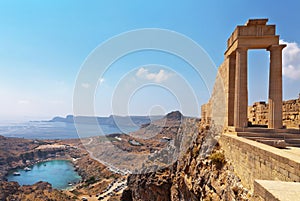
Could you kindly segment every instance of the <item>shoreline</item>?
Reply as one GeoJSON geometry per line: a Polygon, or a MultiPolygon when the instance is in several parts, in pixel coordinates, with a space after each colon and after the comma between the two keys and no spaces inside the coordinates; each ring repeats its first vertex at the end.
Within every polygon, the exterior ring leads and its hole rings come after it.
{"type": "MultiPolygon", "coordinates": [[[[7,178],[12,172],[17,171],[23,170],[25,167],[29,167],[31,168],[36,165],[45,163],[53,161],[64,161],[70,163],[70,164],[72,167],[74,172],[75,172],[80,176],[80,180],[75,183],[72,183],[72,185],[65,188],[54,188],[51,183],[50,183],[53,189],[61,190],[65,191],[66,190],[70,190],[71,187],[75,187],[82,182],[82,178],[78,171],[77,170],[74,163],[73,164],[73,160],[69,159],[56,158],[58,159],[48,159],[41,161],[36,162],[33,164],[27,166],[19,167],[8,170],[8,172],[5,176],[5,181],[11,182],[7,180],[7,178]]],[[[28,186],[33,185],[38,182],[48,182],[49,184],[49,181],[41,180],[31,184],[24,184],[28,186]]],[[[17,182],[20,186],[24,186],[25,185],[21,185],[19,182],[15,181],[13,182],[17,182]]],[[[70,183],[69,181],[68,184],[70,183]]]]}
{"type": "Polygon", "coordinates": [[[0,157],[0,181],[7,181],[7,176],[12,172],[19,169],[23,169],[26,167],[31,167],[37,164],[50,161],[57,160],[62,160],[70,162],[75,171],[82,177],[79,173],[78,168],[76,165],[76,160],[86,154],[84,151],[73,145],[75,141],[75,143],[80,145],[80,141],[76,139],[66,140],[31,140],[20,138],[1,137],[1,141],[3,145],[3,149],[8,150],[8,152],[3,152],[3,157],[0,157]],[[25,147],[25,150],[20,150],[20,147],[25,147]]]}

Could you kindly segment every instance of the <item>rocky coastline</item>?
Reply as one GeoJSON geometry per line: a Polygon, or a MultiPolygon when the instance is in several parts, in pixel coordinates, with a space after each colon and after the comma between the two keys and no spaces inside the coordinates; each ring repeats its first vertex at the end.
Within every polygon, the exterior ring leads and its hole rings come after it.
{"type": "Polygon", "coordinates": [[[119,176],[108,170],[107,167],[90,158],[88,153],[79,139],[61,140],[32,140],[17,138],[8,138],[0,136],[0,184],[0,200],[50,200],[71,200],[78,200],[81,195],[91,195],[102,190],[96,187],[92,190],[89,189],[90,182],[97,183],[103,179],[107,179],[101,184],[105,185],[119,176]],[[46,182],[41,182],[31,185],[20,186],[17,182],[7,182],[5,178],[10,171],[31,166],[37,163],[48,161],[51,160],[67,160],[71,162],[75,168],[75,169],[82,178],[81,182],[71,187],[71,189],[65,190],[52,189],[52,185],[46,182]],[[94,177],[93,181],[90,180],[94,177]]]}
{"type": "Polygon", "coordinates": [[[154,121],[149,124],[141,126],[141,129],[128,135],[124,134],[115,134],[107,136],[92,137],[83,139],[55,140],[32,140],[0,137],[0,200],[57,200],[61,201],[68,200],[87,200],[92,201],[96,200],[111,201],[115,200],[130,201],[154,201],[158,200],[167,201],[192,200],[250,200],[251,195],[248,190],[241,185],[240,180],[235,174],[232,165],[225,159],[222,148],[217,142],[218,136],[218,130],[205,124],[198,119],[185,117],[178,112],[174,112],[169,114],[162,119],[154,121]],[[82,179],[79,183],[66,190],[53,189],[50,184],[42,182],[29,186],[21,186],[14,182],[4,182],[5,174],[13,168],[24,167],[37,162],[54,159],[63,159],[71,161],[82,179]],[[100,162],[99,158],[109,161],[113,166],[100,162]],[[118,148],[115,152],[113,148],[118,148]]]}

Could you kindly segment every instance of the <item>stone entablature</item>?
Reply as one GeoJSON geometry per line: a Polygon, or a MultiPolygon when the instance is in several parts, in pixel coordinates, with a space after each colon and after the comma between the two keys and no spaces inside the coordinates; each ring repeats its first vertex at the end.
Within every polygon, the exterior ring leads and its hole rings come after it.
{"type": "Polygon", "coordinates": [[[224,54],[229,55],[232,53],[233,49],[237,48],[239,46],[244,46],[248,48],[249,49],[265,49],[267,45],[268,46],[279,43],[279,37],[276,33],[276,26],[274,25],[268,25],[266,24],[268,20],[269,19],[256,19],[254,20],[250,19],[245,25],[241,26],[237,26],[236,28],[227,41],[227,50],[224,54]],[[234,48],[231,47],[236,47],[234,48]]]}

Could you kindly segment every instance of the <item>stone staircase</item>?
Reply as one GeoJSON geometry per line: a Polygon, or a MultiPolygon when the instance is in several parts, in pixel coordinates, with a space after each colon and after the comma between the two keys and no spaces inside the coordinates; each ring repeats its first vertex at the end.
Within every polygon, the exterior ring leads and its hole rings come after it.
{"type": "Polygon", "coordinates": [[[245,128],[243,129],[235,129],[235,134],[236,132],[237,136],[242,137],[256,141],[275,147],[279,148],[294,147],[300,147],[300,130],[294,129],[277,129],[257,128],[245,128]]]}

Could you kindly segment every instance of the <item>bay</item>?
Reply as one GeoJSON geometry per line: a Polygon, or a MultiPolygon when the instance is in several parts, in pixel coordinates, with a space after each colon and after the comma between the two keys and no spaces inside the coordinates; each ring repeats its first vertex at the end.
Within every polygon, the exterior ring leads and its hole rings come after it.
{"type": "Polygon", "coordinates": [[[70,187],[69,183],[74,184],[80,181],[82,179],[75,170],[71,162],[66,160],[53,160],[51,161],[41,162],[34,165],[30,167],[32,171],[26,171],[23,169],[18,169],[10,172],[6,179],[9,181],[15,181],[22,185],[31,185],[35,183],[40,181],[44,181],[52,184],[52,187],[58,189],[65,189],[70,187]],[[21,176],[14,176],[12,173],[16,171],[19,172],[21,176]]]}

